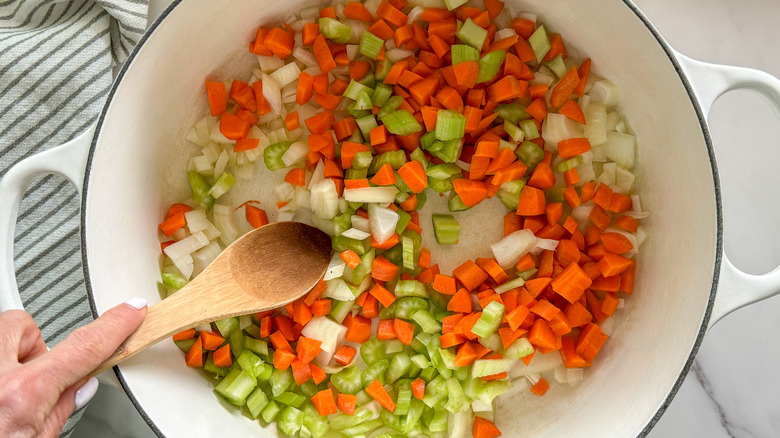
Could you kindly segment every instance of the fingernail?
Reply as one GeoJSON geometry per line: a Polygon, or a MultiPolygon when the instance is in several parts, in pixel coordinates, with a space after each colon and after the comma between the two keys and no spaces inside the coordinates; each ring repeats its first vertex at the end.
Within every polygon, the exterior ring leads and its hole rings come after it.
{"type": "Polygon", "coordinates": [[[91,377],[87,382],[78,389],[75,395],[75,409],[78,410],[84,407],[93,397],[97,391],[99,384],[98,380],[94,377],[91,377]]]}
{"type": "Polygon", "coordinates": [[[141,309],[147,306],[147,301],[145,298],[141,297],[134,297],[124,303],[136,309],[141,309]]]}

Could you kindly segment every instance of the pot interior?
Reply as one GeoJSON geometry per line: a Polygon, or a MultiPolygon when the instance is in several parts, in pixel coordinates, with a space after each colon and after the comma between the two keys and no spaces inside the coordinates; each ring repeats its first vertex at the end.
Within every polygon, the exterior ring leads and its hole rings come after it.
{"type": "MultiPolygon", "coordinates": [[[[592,57],[594,71],[618,84],[622,93],[620,108],[638,137],[638,182],[644,208],[652,213],[644,222],[651,235],[639,255],[635,294],[626,299],[609,332],[611,338],[582,382],[573,387],[555,385],[543,398],[524,390],[500,397],[497,424],[507,437],[600,436],[634,436],[640,434],[666,400],[694,350],[711,296],[718,254],[719,225],[713,159],[691,99],[668,53],[632,7],[620,0],[559,3],[542,0],[506,1],[510,10],[535,12],[552,32],[562,32],[570,55],[592,57]]],[[[246,50],[258,26],[281,21],[289,12],[312,5],[305,0],[278,2],[214,0],[207,2],[181,2],[155,29],[123,70],[103,117],[89,165],[84,207],[85,263],[92,300],[98,314],[134,296],[145,296],[151,303],[158,302],[161,258],[156,230],[170,204],[188,197],[186,162],[195,149],[184,138],[193,123],[208,113],[203,84],[204,79],[245,78],[256,61],[246,50]]],[[[123,364],[119,372],[126,389],[153,427],[166,436],[218,436],[228,431],[235,436],[267,436],[275,433],[275,426],[266,431],[231,407],[220,407],[211,382],[198,372],[186,367],[180,349],[166,340],[123,364]]],[[[462,222],[464,240],[458,248],[458,258],[490,253],[487,242],[500,238],[503,212],[496,204],[487,204],[462,222]],[[495,222],[495,228],[485,225],[485,218],[495,222]]],[[[274,220],[272,186],[282,178],[259,165],[253,183],[229,195],[228,203],[238,204],[249,199],[259,199],[274,220]]],[[[456,254],[433,250],[434,261],[440,261],[444,270],[456,254]]],[[[421,216],[426,235],[433,235],[425,215],[421,216]]]]}

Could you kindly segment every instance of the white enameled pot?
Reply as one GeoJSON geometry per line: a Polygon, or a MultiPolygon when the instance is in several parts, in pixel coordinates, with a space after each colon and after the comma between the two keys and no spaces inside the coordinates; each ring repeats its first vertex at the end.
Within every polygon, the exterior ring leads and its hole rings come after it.
{"type": "MultiPolygon", "coordinates": [[[[759,71],[697,62],[673,51],[638,9],[629,0],[520,0],[506,2],[510,10],[535,12],[550,29],[563,32],[571,55],[592,57],[595,71],[616,83],[621,89],[620,111],[626,116],[638,139],[638,178],[643,207],[652,213],[645,223],[651,235],[639,255],[636,291],[617,316],[612,338],[579,385],[552,391],[540,399],[525,391],[500,399],[497,422],[506,437],[624,437],[645,435],[663,412],[685,376],[707,328],[730,311],[780,292],[780,269],[759,277],[739,272],[724,255],[719,180],[706,122],[708,110],[719,95],[737,88],[755,90],[780,109],[780,80],[759,71]]],[[[14,278],[12,248],[15,219],[22,193],[31,179],[45,173],[59,173],[73,182],[82,194],[82,250],[87,287],[95,316],[129,298],[140,295],[157,302],[160,258],[156,229],[168,204],[187,197],[185,170],[190,148],[183,139],[190,126],[207,112],[203,89],[204,78],[243,77],[254,61],[246,49],[258,26],[284,19],[292,11],[312,4],[306,0],[242,0],[180,1],[175,1],[152,26],[122,68],[95,128],[71,142],[18,163],[0,180],[0,228],[4,234],[0,256],[0,309],[21,308],[14,278]]],[[[122,386],[154,431],[166,437],[271,436],[275,428],[264,430],[234,409],[223,409],[212,391],[212,385],[199,373],[185,367],[181,352],[170,342],[162,342],[115,369],[122,386]]],[[[269,180],[279,177],[259,170],[252,189],[234,196],[238,199],[247,194],[270,200],[269,180]]],[[[466,243],[472,253],[484,252],[484,246],[466,243]]],[[[469,224],[488,216],[466,220],[463,233],[469,233],[469,224]]]]}

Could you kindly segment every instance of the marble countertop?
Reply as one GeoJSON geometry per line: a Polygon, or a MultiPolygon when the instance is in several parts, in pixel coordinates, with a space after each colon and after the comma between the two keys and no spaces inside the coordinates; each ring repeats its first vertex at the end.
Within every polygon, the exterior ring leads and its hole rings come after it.
{"type": "MultiPolygon", "coordinates": [[[[650,433],[649,438],[707,437],[712,438],[780,437],[780,394],[776,374],[780,369],[780,351],[776,340],[780,335],[780,297],[775,297],[740,310],[726,317],[713,327],[705,337],[691,371],[665,414],[650,433]]],[[[724,210],[725,247],[728,256],[737,267],[753,275],[769,272],[780,264],[780,233],[770,233],[771,229],[780,225],[780,176],[774,167],[780,160],[780,124],[775,113],[759,96],[745,92],[733,92],[721,98],[712,109],[709,119],[722,183],[724,210]]],[[[780,33],[776,30],[780,4],[777,0],[634,0],[672,46],[683,54],[704,61],[758,68],[780,77],[780,33]]],[[[107,394],[89,410],[73,437],[108,436],[111,416],[122,417],[109,435],[120,437],[150,437],[155,435],[139,420],[132,422],[132,406],[128,402],[115,401],[107,394]]],[[[155,18],[171,0],[150,0],[150,15],[155,18]]]]}

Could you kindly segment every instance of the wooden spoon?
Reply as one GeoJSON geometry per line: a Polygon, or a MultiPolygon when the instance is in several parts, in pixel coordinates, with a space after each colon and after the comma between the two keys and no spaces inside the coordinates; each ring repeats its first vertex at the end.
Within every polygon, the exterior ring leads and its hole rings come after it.
{"type": "Polygon", "coordinates": [[[108,369],[165,338],[186,329],[225,318],[264,311],[279,307],[297,299],[313,288],[324,274],[331,259],[331,238],[320,230],[304,224],[293,222],[278,222],[261,227],[246,234],[229,246],[203,271],[187,285],[167,298],[148,308],[147,316],[138,329],[102,364],[91,375],[95,375],[108,369]]]}

